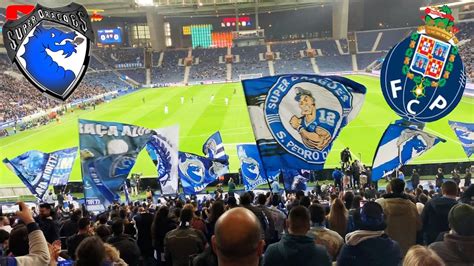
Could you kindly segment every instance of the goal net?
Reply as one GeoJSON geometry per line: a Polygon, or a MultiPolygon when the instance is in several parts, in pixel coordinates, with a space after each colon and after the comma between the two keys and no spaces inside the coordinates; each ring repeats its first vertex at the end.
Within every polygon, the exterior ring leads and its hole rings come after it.
{"type": "Polygon", "coordinates": [[[240,81],[244,80],[249,79],[261,78],[263,76],[262,73],[256,73],[252,74],[241,74],[239,75],[239,79],[240,81]]]}

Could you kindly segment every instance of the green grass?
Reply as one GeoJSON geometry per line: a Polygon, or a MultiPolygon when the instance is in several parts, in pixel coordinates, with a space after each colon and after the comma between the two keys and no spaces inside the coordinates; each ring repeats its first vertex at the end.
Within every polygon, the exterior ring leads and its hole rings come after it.
{"type": "MultiPolygon", "coordinates": [[[[97,106],[96,110],[76,111],[61,118],[61,123],[54,123],[8,137],[0,139],[0,158],[12,158],[29,150],[35,149],[47,152],[78,145],[78,118],[129,123],[151,128],[158,128],[178,124],[180,125],[180,150],[201,154],[202,145],[209,135],[218,130],[221,132],[227,153],[230,157],[230,171],[235,172],[239,167],[235,145],[241,143],[254,143],[254,138],[240,83],[231,83],[154,89],[144,89],[104,104],[97,106]],[[164,114],[165,103],[169,106],[169,114],[164,114]],[[224,105],[224,97],[229,97],[229,106],[224,105]],[[180,96],[185,96],[185,104],[181,105],[180,96]],[[210,96],[215,95],[214,103],[210,103],[210,96]],[[192,96],[195,103],[189,102],[192,96]],[[142,104],[142,97],[147,101],[142,104]],[[236,88],[236,94],[232,93],[236,88]]],[[[398,118],[385,102],[380,89],[378,78],[355,75],[349,77],[367,86],[368,90],[365,103],[358,117],[343,129],[333,146],[325,167],[332,168],[338,164],[340,151],[348,145],[355,157],[360,157],[364,163],[371,164],[377,145],[387,125],[398,118]]],[[[454,120],[469,122],[474,122],[474,99],[464,97],[456,109],[445,118],[427,125],[426,130],[446,139],[446,143],[441,143],[412,163],[418,164],[427,163],[468,161],[455,135],[449,127],[447,121],[454,120]]],[[[153,164],[144,150],[140,155],[132,172],[142,172],[146,176],[156,176],[153,164]]],[[[18,185],[22,182],[1,163],[0,168],[0,185],[18,185]]],[[[72,181],[81,181],[80,162],[76,160],[71,177],[72,181]]]]}

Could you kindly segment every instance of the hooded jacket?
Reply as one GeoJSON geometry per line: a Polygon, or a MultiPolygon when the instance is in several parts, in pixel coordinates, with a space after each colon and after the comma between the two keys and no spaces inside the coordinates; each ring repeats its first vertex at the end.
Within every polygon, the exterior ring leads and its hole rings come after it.
{"type": "Polygon", "coordinates": [[[375,200],[382,206],[384,213],[387,226],[385,231],[388,236],[399,243],[403,254],[404,256],[410,247],[416,244],[416,233],[421,229],[422,225],[420,216],[417,210],[416,205],[403,195],[398,196],[394,194],[390,194],[382,199],[375,200]]]}
{"type": "Polygon", "coordinates": [[[461,236],[454,233],[449,233],[444,235],[444,240],[440,242],[434,242],[428,247],[433,250],[442,258],[446,265],[455,266],[470,266],[474,265],[474,236],[461,236]]]}
{"type": "Polygon", "coordinates": [[[364,266],[368,265],[375,266],[379,265],[388,266],[395,266],[399,265],[402,259],[401,251],[398,243],[389,238],[383,231],[374,231],[358,230],[346,235],[346,243],[342,248],[336,264],[341,266],[348,265],[355,266],[359,265],[364,266]]]}
{"type": "Polygon", "coordinates": [[[423,234],[425,242],[428,245],[434,242],[439,234],[442,232],[449,231],[448,214],[452,207],[457,204],[457,200],[446,197],[439,197],[432,199],[426,203],[422,213],[421,217],[423,224],[423,234]]]}
{"type": "Polygon", "coordinates": [[[331,261],[325,247],[315,244],[314,238],[308,236],[290,235],[284,235],[279,242],[269,245],[265,253],[263,261],[263,266],[278,266],[299,265],[297,266],[314,265],[327,266],[331,265],[331,261]]]}

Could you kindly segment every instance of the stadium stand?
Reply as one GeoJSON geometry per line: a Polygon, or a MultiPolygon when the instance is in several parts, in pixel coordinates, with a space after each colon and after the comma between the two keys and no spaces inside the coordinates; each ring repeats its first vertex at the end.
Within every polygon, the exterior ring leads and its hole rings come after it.
{"type": "Polygon", "coordinates": [[[316,58],[316,62],[318,66],[321,73],[330,72],[348,71],[352,71],[353,70],[351,56],[349,55],[341,55],[337,56],[320,56],[316,58]]]}
{"type": "Polygon", "coordinates": [[[311,48],[316,49],[321,49],[323,55],[326,56],[336,56],[340,54],[337,48],[336,42],[333,40],[319,40],[315,41],[311,41],[311,48]]]}
{"type": "Polygon", "coordinates": [[[388,30],[382,31],[382,36],[378,45],[376,48],[377,51],[385,51],[390,50],[393,46],[395,44],[399,42],[403,39],[408,36],[408,34],[413,30],[411,29],[395,29],[393,30],[388,30]]]}
{"type": "Polygon", "coordinates": [[[359,52],[371,51],[376,39],[379,32],[377,31],[364,31],[360,32],[356,32],[357,46],[359,52]]]}
{"type": "Polygon", "coordinates": [[[189,81],[192,82],[196,81],[213,80],[226,80],[226,66],[224,63],[220,64],[219,59],[220,56],[224,57],[227,51],[227,48],[216,48],[214,49],[197,49],[193,50],[193,54],[194,60],[198,59],[200,63],[192,65],[190,72],[190,76],[189,81]]]}
{"type": "Polygon", "coordinates": [[[188,50],[170,50],[164,52],[164,57],[162,65],[159,67],[153,67],[152,72],[152,84],[161,84],[178,83],[183,81],[184,77],[184,67],[178,65],[180,59],[186,58],[188,50]]]}
{"type": "Polygon", "coordinates": [[[366,53],[358,54],[357,57],[358,70],[363,70],[367,68],[370,64],[384,56],[384,53],[382,52],[377,52],[375,53],[366,53]]]}
{"type": "Polygon", "coordinates": [[[259,46],[238,47],[232,48],[232,55],[239,55],[240,59],[240,62],[234,63],[232,66],[233,73],[232,74],[232,80],[239,80],[239,76],[243,74],[256,74],[260,73],[264,76],[269,75],[268,64],[266,61],[260,61],[259,54],[262,53],[264,54],[266,51],[266,46],[258,45],[259,46]]]}

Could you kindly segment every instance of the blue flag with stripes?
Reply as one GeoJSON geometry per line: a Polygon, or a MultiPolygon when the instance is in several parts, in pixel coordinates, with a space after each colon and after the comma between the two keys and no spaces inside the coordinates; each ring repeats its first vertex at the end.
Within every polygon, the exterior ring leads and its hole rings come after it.
{"type": "Polygon", "coordinates": [[[472,123],[466,123],[453,121],[449,121],[449,125],[453,130],[461,143],[462,146],[467,156],[470,157],[474,152],[474,124],[472,123]]]}
{"type": "Polygon", "coordinates": [[[184,193],[188,195],[196,194],[203,190],[211,183],[217,180],[221,176],[228,172],[228,165],[219,160],[214,160],[194,154],[185,152],[179,152],[179,175],[184,193]]]}
{"type": "Polygon", "coordinates": [[[242,179],[244,184],[245,190],[248,191],[252,190],[261,185],[273,182],[274,180],[278,180],[280,170],[276,170],[266,171],[262,164],[257,146],[254,144],[244,144],[242,145],[237,145],[237,151],[240,163],[242,179]]]}
{"type": "Polygon", "coordinates": [[[207,139],[202,148],[203,152],[205,156],[211,159],[217,159],[227,161],[228,157],[225,152],[223,142],[219,131],[217,131],[207,139]]]}
{"type": "Polygon", "coordinates": [[[152,130],[134,125],[112,122],[91,121],[79,119],[79,135],[81,166],[84,188],[84,193],[87,210],[95,212],[104,212],[109,205],[120,200],[119,192],[136,161],[137,156],[144,147],[154,133],[152,130]]]}
{"type": "Polygon", "coordinates": [[[294,74],[250,79],[242,81],[247,104],[252,126],[263,164],[266,169],[278,169],[283,168],[298,169],[321,170],[331,149],[333,142],[345,126],[356,117],[361,108],[365,98],[366,88],[362,85],[346,78],[335,76],[303,75],[294,74]]]}
{"type": "Polygon", "coordinates": [[[284,182],[284,189],[290,192],[302,191],[306,191],[307,187],[307,183],[309,179],[309,176],[311,172],[309,170],[295,169],[282,169],[283,178],[284,182]]]}
{"type": "Polygon", "coordinates": [[[64,185],[68,183],[69,178],[77,153],[77,148],[76,147],[56,151],[51,153],[45,153],[35,150],[29,151],[10,160],[6,158],[3,161],[6,166],[16,174],[35,197],[41,200],[50,185],[64,185]]]}
{"type": "Polygon", "coordinates": [[[372,180],[376,181],[392,173],[412,160],[420,156],[440,142],[440,141],[445,142],[445,140],[438,137],[415,128],[396,123],[389,126],[384,133],[378,147],[373,161],[372,180]]]}

